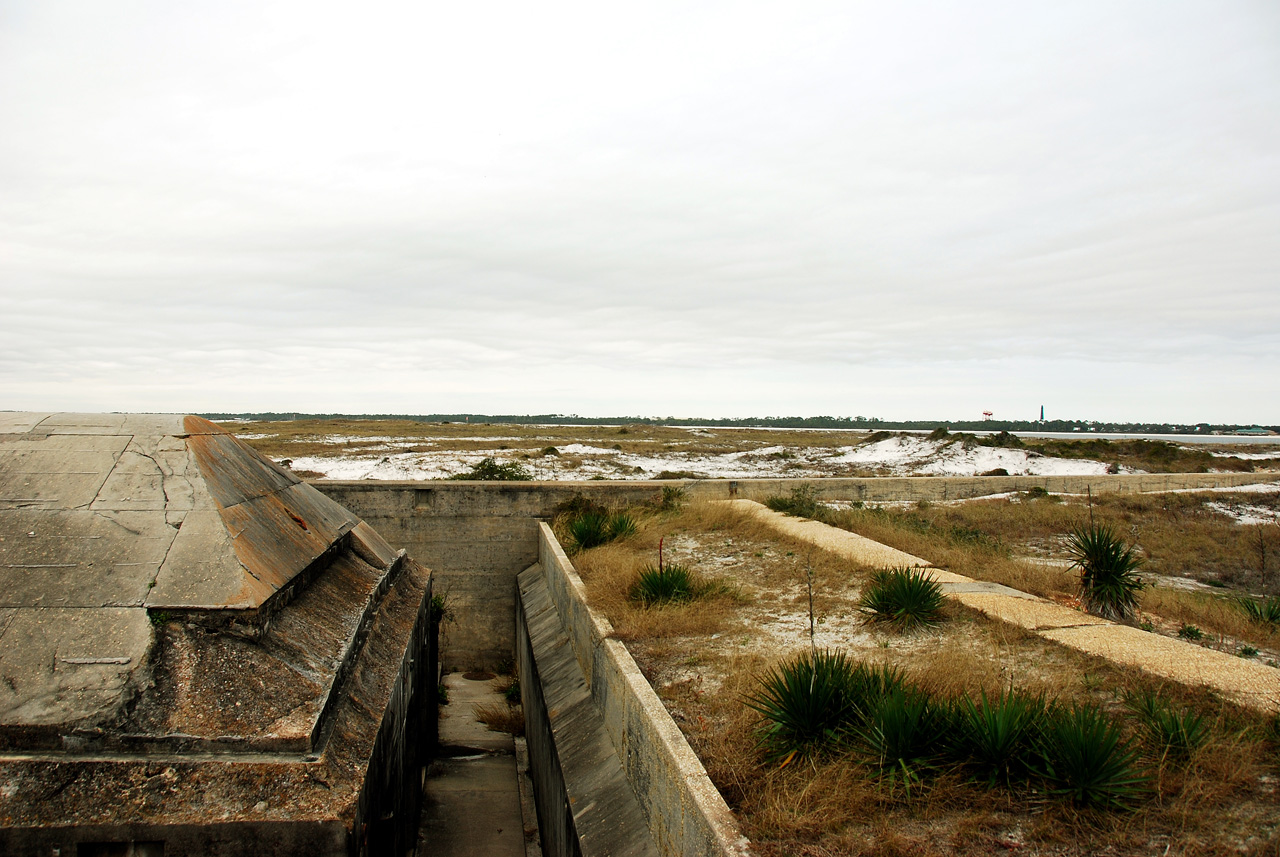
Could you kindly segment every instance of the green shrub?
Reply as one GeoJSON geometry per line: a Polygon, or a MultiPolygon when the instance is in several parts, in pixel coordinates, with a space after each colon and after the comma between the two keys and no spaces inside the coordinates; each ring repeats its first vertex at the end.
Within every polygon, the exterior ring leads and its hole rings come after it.
{"type": "Polygon", "coordinates": [[[1177,633],[1177,637],[1191,641],[1199,641],[1203,639],[1205,635],[1203,631],[1195,625],[1183,623],[1177,633]]]}
{"type": "Polygon", "coordinates": [[[935,626],[941,622],[944,599],[940,584],[925,570],[914,568],[900,568],[873,572],[869,583],[859,599],[859,607],[869,614],[871,621],[887,623],[897,630],[904,632],[919,628],[935,626]]]}
{"type": "Polygon", "coordinates": [[[1144,772],[1139,769],[1139,752],[1124,740],[1120,726],[1095,705],[1085,704],[1067,708],[1053,707],[1049,710],[1038,748],[1038,766],[1049,794],[1066,799],[1078,807],[1107,808],[1123,808],[1147,793],[1149,782],[1144,772]]]}
{"type": "Polygon", "coordinates": [[[828,512],[827,508],[818,502],[816,489],[811,485],[805,484],[792,489],[789,497],[773,496],[766,498],[765,504],[771,509],[791,516],[809,518],[815,520],[824,520],[828,512]]]}
{"type": "Polygon", "coordinates": [[[492,457],[485,457],[468,471],[447,477],[451,480],[506,481],[529,481],[532,477],[528,470],[522,465],[517,462],[499,463],[492,457]]]}
{"type": "Polygon", "coordinates": [[[993,784],[999,782],[1008,785],[1014,777],[1024,776],[1033,769],[1040,724],[1046,713],[1046,703],[1043,695],[1032,695],[1016,691],[1008,691],[990,699],[984,691],[977,701],[963,696],[956,704],[956,728],[952,738],[953,750],[958,759],[993,784]]]}
{"type": "Polygon", "coordinates": [[[685,491],[683,487],[677,486],[663,486],[660,503],[660,508],[665,511],[672,511],[677,510],[684,504],[685,496],[685,491]]]}
{"type": "Polygon", "coordinates": [[[952,726],[952,715],[949,708],[936,702],[920,689],[901,685],[882,696],[867,714],[865,724],[858,732],[859,741],[882,771],[896,773],[908,785],[917,780],[919,769],[932,765],[941,758],[952,726]]]}
{"type": "Polygon", "coordinates": [[[619,539],[634,535],[637,530],[636,522],[630,515],[623,513],[611,513],[600,511],[585,511],[576,515],[568,524],[570,548],[576,552],[598,546],[619,539]]]}
{"type": "Polygon", "coordinates": [[[809,756],[843,739],[849,726],[858,716],[853,690],[855,686],[855,667],[843,653],[824,651],[814,653],[806,652],[774,668],[758,679],[759,690],[745,698],[745,704],[765,719],[757,733],[757,740],[768,761],[789,764],[794,758],[809,756]]]}
{"type": "Polygon", "coordinates": [[[609,540],[623,539],[634,535],[638,530],[637,524],[633,517],[627,513],[619,512],[609,516],[608,524],[609,540]]]}
{"type": "Polygon", "coordinates": [[[1135,570],[1143,563],[1134,547],[1126,544],[1109,525],[1091,524],[1078,526],[1067,537],[1067,549],[1080,571],[1081,599],[1087,611],[1104,618],[1122,620],[1130,616],[1138,605],[1137,593],[1146,586],[1135,570]]]}
{"type": "Polygon", "coordinates": [[[1185,757],[1204,743],[1209,733],[1209,725],[1201,715],[1190,710],[1174,711],[1158,693],[1148,690],[1126,694],[1125,704],[1143,726],[1149,741],[1159,753],[1185,757]]]}
{"type": "Polygon", "coordinates": [[[646,606],[654,606],[669,603],[685,602],[693,599],[698,593],[693,574],[680,564],[670,563],[662,566],[649,566],[642,570],[632,587],[630,595],[632,599],[646,606]]]}
{"type": "Polygon", "coordinates": [[[1280,595],[1260,600],[1252,598],[1240,598],[1235,602],[1250,620],[1261,624],[1280,625],[1280,595]]]}

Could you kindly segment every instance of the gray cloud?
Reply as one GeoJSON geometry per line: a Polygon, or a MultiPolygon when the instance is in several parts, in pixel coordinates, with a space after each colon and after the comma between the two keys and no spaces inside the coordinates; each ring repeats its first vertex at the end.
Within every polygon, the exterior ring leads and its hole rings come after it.
{"type": "Polygon", "coordinates": [[[745,4],[608,9],[595,5],[425,7],[376,3],[360,10],[285,2],[190,9],[169,4],[15,3],[0,8],[0,282],[0,407],[196,410],[503,411],[693,414],[835,413],[904,416],[1033,415],[1044,401],[1064,417],[1280,421],[1273,367],[1280,354],[1280,14],[1271,3],[1183,4],[745,4]]]}

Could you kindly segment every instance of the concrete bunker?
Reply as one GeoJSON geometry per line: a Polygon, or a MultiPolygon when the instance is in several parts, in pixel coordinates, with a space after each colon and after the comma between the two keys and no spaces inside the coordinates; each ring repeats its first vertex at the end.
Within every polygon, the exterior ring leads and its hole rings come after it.
{"type": "Polygon", "coordinates": [[[433,748],[437,669],[431,574],[355,515],[203,418],[174,416],[0,414],[0,852],[13,855],[137,853],[209,855],[276,854],[350,855],[404,853],[417,842],[423,766],[433,748]]]}

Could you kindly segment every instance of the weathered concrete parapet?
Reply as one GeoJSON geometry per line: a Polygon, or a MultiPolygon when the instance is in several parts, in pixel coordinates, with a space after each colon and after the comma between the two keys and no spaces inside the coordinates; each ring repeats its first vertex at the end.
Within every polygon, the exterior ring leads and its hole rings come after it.
{"type": "Polygon", "coordinates": [[[698,758],[623,644],[612,637],[612,626],[587,605],[584,585],[546,523],[539,523],[540,565],[553,601],[611,741],[639,801],[660,854],[687,857],[726,857],[750,854],[749,845],[730,810],[698,758]]]}
{"type": "Polygon", "coordinates": [[[1147,493],[1174,490],[1190,490],[1229,487],[1275,480],[1277,473],[1164,473],[1148,474],[985,476],[941,476],[782,478],[689,481],[682,483],[687,497],[699,499],[748,499],[762,502],[770,496],[784,496],[797,487],[810,486],[819,499],[873,502],[918,501],[943,502],[1040,488],[1055,494],[1147,493]]]}
{"type": "Polygon", "coordinates": [[[430,573],[353,514],[216,426],[196,417],[95,414],[0,414],[0,854],[30,857],[76,853],[164,853],[218,857],[287,853],[342,857],[405,853],[417,844],[423,765],[433,748],[437,649],[430,573]]]}

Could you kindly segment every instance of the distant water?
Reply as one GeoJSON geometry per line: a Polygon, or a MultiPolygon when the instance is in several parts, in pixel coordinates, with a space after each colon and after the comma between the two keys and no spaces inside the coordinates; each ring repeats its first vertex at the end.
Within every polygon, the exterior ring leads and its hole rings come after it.
{"type": "MultiPolygon", "coordinates": [[[[1137,439],[1158,440],[1186,444],[1243,444],[1258,443],[1280,445],[1280,436],[1249,436],[1194,434],[1116,433],[1083,431],[1077,432],[1039,432],[1013,431],[1009,433],[1021,437],[1070,440],[1093,439],[1137,439]]],[[[975,430],[968,432],[977,435],[987,435],[1000,433],[996,431],[975,430]]],[[[928,434],[927,430],[920,433],[928,434]]]]}

